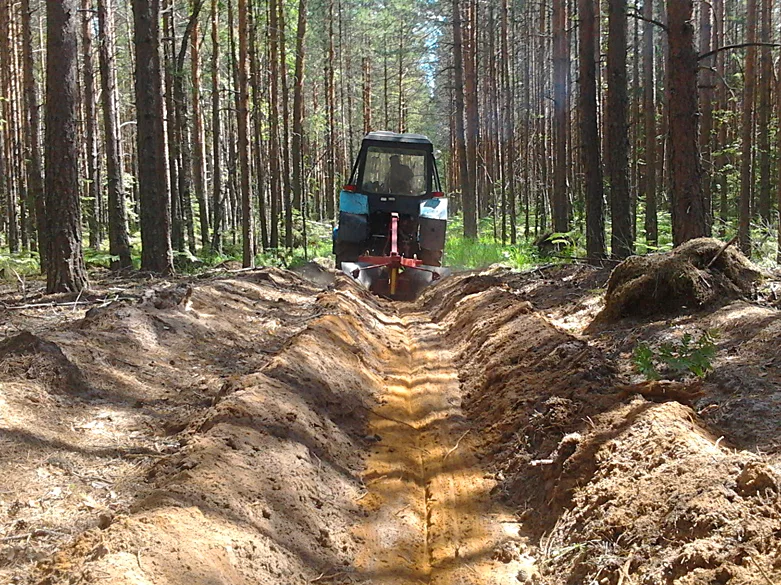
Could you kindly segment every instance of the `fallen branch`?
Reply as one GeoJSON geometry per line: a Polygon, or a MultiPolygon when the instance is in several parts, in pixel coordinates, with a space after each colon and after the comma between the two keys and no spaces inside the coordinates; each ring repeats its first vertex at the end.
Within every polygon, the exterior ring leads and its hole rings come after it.
{"type": "Polygon", "coordinates": [[[734,237],[724,244],[710,262],[706,265],[706,269],[709,269],[723,253],[728,247],[737,241],[739,235],[735,235],[734,237]]]}
{"type": "Polygon", "coordinates": [[[138,300],[138,297],[118,297],[114,298],[105,298],[90,300],[81,300],[62,302],[39,303],[20,305],[5,305],[4,310],[21,310],[43,308],[74,307],[78,305],[81,306],[87,305],[106,304],[117,301],[127,301],[138,300]]]}
{"type": "Polygon", "coordinates": [[[9,542],[19,540],[26,540],[32,538],[55,535],[60,534],[48,530],[40,529],[32,532],[0,538],[0,542],[9,542]]]}
{"type": "Polygon", "coordinates": [[[471,430],[467,430],[460,436],[455,445],[455,446],[446,453],[443,458],[444,462],[450,454],[457,450],[462,440],[470,431],[471,430]]]}
{"type": "Polygon", "coordinates": [[[318,577],[310,581],[310,583],[313,583],[318,582],[322,580],[332,579],[346,574],[343,572],[338,572],[328,575],[324,573],[323,573],[318,577]]]}
{"type": "Polygon", "coordinates": [[[770,578],[765,571],[759,564],[755,558],[751,555],[748,555],[748,556],[760,572],[768,584],[769,585],[774,585],[773,581],[770,578]]]}

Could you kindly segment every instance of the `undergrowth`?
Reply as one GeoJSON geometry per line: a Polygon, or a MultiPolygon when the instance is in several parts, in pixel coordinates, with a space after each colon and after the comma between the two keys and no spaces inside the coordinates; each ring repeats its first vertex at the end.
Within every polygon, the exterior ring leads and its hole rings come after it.
{"type": "Polygon", "coordinates": [[[717,348],[715,342],[718,337],[718,331],[710,330],[703,333],[696,339],[689,333],[684,334],[678,342],[666,342],[654,345],[639,343],[635,348],[632,355],[632,362],[636,370],[648,380],[674,379],[687,375],[693,375],[699,378],[704,378],[713,367],[712,362],[715,357],[717,348]]]}
{"type": "MultiPolygon", "coordinates": [[[[463,236],[463,219],[459,214],[449,219],[443,265],[456,269],[478,269],[499,265],[518,270],[529,269],[542,263],[561,262],[585,256],[585,242],[581,217],[575,217],[576,228],[565,234],[553,234],[548,236],[560,244],[559,249],[546,255],[542,254],[534,243],[532,234],[528,240],[521,237],[516,245],[502,244],[496,233],[493,219],[489,217],[480,220],[478,239],[468,239],[463,236]]],[[[293,250],[282,247],[265,249],[255,256],[255,265],[292,268],[316,258],[332,261],[331,225],[307,219],[306,250],[304,246],[303,227],[300,213],[294,212],[293,250]]],[[[242,261],[241,238],[234,238],[232,233],[226,233],[221,253],[205,248],[193,255],[188,251],[174,253],[176,270],[182,273],[198,273],[228,261],[242,261]]],[[[0,278],[9,281],[40,276],[39,253],[28,251],[9,253],[7,249],[0,248],[0,278]]],[[[753,260],[763,268],[776,268],[777,238],[777,226],[756,220],[752,225],[753,260]]],[[[659,243],[653,247],[645,243],[642,229],[644,218],[641,209],[637,219],[637,232],[636,253],[643,254],[670,250],[672,246],[672,234],[670,213],[659,212],[659,243]]],[[[114,258],[106,250],[107,243],[97,250],[88,247],[85,242],[83,249],[85,262],[88,268],[109,267],[114,258]]],[[[136,232],[131,235],[131,256],[134,268],[140,268],[140,234],[136,232]]],[[[715,236],[725,240],[735,235],[732,226],[722,226],[717,221],[713,228],[715,236]]],[[[610,242],[610,223],[607,217],[606,240],[610,242]]],[[[280,230],[281,241],[284,233],[280,230]]]]}

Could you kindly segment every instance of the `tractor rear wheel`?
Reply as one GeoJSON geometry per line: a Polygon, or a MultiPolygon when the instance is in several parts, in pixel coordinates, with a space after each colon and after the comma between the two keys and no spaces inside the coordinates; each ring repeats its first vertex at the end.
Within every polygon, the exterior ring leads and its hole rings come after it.
{"type": "Polygon", "coordinates": [[[364,254],[366,247],[364,244],[339,241],[338,240],[334,243],[335,261],[336,269],[340,271],[342,262],[357,262],[359,257],[364,254]]]}

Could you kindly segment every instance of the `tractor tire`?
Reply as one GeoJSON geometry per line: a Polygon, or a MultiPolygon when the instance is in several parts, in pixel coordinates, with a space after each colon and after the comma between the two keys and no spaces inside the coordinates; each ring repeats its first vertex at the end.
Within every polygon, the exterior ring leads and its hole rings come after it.
{"type": "Polygon", "coordinates": [[[357,262],[359,257],[365,253],[366,245],[347,242],[337,241],[334,244],[334,252],[336,257],[335,262],[335,266],[337,270],[341,270],[341,262],[357,262]]]}
{"type": "Polygon", "coordinates": [[[418,258],[422,261],[424,265],[439,267],[441,266],[442,256],[443,254],[441,250],[436,251],[421,249],[420,253],[418,254],[418,258]]]}

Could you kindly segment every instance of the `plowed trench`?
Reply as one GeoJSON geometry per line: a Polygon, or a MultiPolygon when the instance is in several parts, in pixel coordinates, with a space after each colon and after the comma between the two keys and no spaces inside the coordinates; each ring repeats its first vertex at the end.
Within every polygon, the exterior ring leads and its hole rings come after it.
{"type": "Polygon", "coordinates": [[[481,470],[471,448],[472,438],[460,407],[459,383],[451,352],[444,345],[440,328],[421,315],[409,315],[392,327],[397,349],[387,368],[384,400],[370,420],[370,432],[378,440],[368,460],[364,480],[367,489],[360,502],[369,513],[365,524],[358,528],[358,537],[365,542],[357,563],[359,570],[375,584],[425,583],[430,584],[484,584],[506,582],[521,570],[521,561],[508,559],[497,553],[505,544],[518,539],[518,525],[509,511],[492,502],[489,491],[496,483],[481,470]]]}

